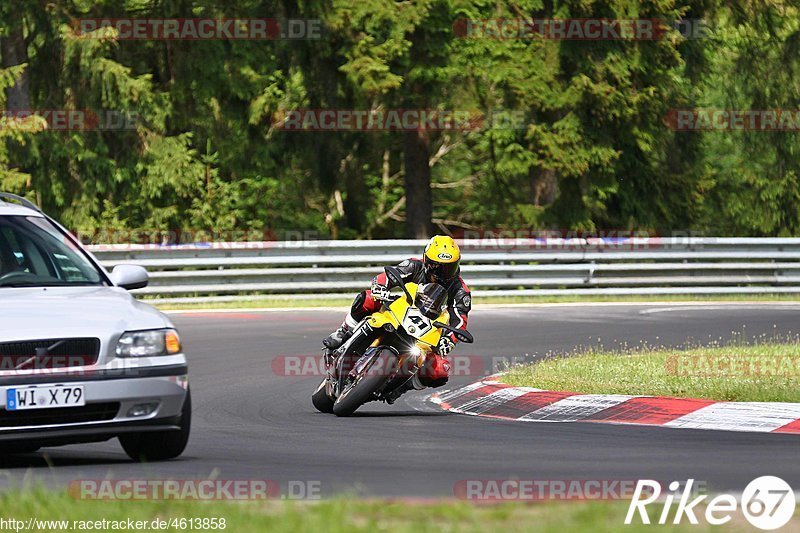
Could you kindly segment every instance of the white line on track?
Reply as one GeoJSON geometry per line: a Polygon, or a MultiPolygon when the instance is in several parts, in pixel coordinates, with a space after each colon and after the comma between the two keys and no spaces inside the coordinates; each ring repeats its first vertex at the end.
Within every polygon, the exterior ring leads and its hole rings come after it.
{"type": "MultiPolygon", "coordinates": [[[[721,304],[705,305],[699,305],[688,308],[686,306],[678,307],[674,306],[668,307],[659,307],[651,309],[640,310],[638,314],[652,314],[672,312],[678,312],[688,310],[726,310],[730,309],[741,310],[759,310],[765,307],[763,304],[748,303],[743,303],[738,305],[721,304]]],[[[797,311],[800,310],[800,304],[796,303],[791,303],[781,302],[782,305],[776,305],[778,302],[773,302],[769,307],[775,310],[797,311]]]]}
{"type": "Polygon", "coordinates": [[[460,407],[459,410],[469,411],[472,414],[480,414],[525,394],[529,391],[512,388],[507,389],[501,389],[483,397],[471,401],[460,407]]]}
{"type": "Polygon", "coordinates": [[[345,312],[350,309],[350,306],[345,306],[341,307],[311,307],[259,308],[235,308],[215,309],[211,308],[207,309],[186,309],[162,310],[163,313],[171,315],[176,314],[210,314],[233,313],[266,313],[298,311],[303,312],[315,311],[338,312],[345,312]]]}
{"type": "MultiPolygon", "coordinates": [[[[800,309],[800,301],[751,302],[743,301],[719,301],[685,302],[650,301],[652,302],[584,302],[538,303],[475,304],[472,310],[496,310],[522,308],[583,307],[656,307],[655,309],[647,309],[639,312],[643,314],[674,311],[688,308],[697,309],[754,308],[777,308],[800,309]],[[658,307],[667,305],[670,307],[658,307]]],[[[162,310],[167,314],[196,314],[281,312],[298,311],[330,311],[343,312],[349,309],[349,305],[339,307],[272,307],[264,308],[182,309],[176,309],[162,310]]]]}
{"type": "Polygon", "coordinates": [[[621,404],[634,397],[629,395],[610,394],[606,395],[592,394],[585,394],[568,397],[545,406],[520,417],[518,420],[571,422],[582,420],[606,409],[621,404]]]}
{"type": "Polygon", "coordinates": [[[704,429],[769,432],[773,431],[800,418],[800,403],[738,402],[725,402],[708,405],[664,424],[665,427],[704,429]]]}

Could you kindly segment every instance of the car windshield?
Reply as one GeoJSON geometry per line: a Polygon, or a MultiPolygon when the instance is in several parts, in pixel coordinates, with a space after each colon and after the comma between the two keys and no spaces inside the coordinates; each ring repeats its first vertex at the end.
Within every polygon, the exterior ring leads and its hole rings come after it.
{"type": "Polygon", "coordinates": [[[25,287],[99,285],[103,284],[103,276],[70,239],[44,217],[0,216],[0,287],[25,287]]]}

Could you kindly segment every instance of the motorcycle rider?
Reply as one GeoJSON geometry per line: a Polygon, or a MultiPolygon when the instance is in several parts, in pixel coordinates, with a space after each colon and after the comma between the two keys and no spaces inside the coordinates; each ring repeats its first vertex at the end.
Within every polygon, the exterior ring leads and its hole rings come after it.
{"type": "MultiPolygon", "coordinates": [[[[430,239],[424,250],[423,260],[413,258],[402,261],[396,268],[400,271],[404,283],[413,282],[418,284],[437,283],[447,291],[447,308],[450,316],[449,325],[458,329],[466,329],[468,317],[471,307],[471,297],[469,288],[460,276],[459,266],[461,257],[460,251],[454,239],[448,236],[436,235],[430,239]]],[[[391,284],[383,272],[373,279],[371,289],[363,291],[357,295],[350,310],[341,326],[323,341],[323,345],[331,352],[345,343],[352,335],[359,322],[369,315],[380,310],[381,304],[389,299],[391,284]]],[[[419,376],[410,385],[417,389],[428,387],[440,387],[448,381],[450,365],[446,358],[455,346],[457,339],[452,332],[441,337],[435,351],[438,355],[429,358],[419,376]]]]}

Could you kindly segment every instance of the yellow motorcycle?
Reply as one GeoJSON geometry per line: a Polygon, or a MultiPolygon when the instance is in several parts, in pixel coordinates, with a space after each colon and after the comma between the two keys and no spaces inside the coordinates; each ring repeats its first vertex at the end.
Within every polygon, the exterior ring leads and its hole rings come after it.
{"type": "Polygon", "coordinates": [[[411,282],[404,283],[400,272],[395,267],[385,267],[386,276],[392,286],[401,287],[404,295],[394,295],[390,301],[383,304],[382,309],[361,321],[345,344],[332,353],[326,355],[326,377],[312,395],[312,403],[319,411],[348,417],[364,404],[373,401],[384,401],[391,404],[404,392],[409,390],[408,384],[422,369],[428,357],[435,349],[443,333],[453,333],[460,342],[472,343],[474,339],[471,333],[448,326],[447,293],[442,286],[432,283],[420,285],[411,282]]]}

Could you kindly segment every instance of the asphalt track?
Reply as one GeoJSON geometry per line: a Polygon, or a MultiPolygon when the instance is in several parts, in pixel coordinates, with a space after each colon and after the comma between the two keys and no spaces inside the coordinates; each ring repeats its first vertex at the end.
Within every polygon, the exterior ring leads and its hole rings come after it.
{"type": "MultiPolygon", "coordinates": [[[[362,496],[452,496],[454,484],[467,479],[608,480],[656,479],[666,481],[694,478],[720,490],[740,490],[753,478],[771,473],[800,488],[800,438],[792,435],[741,433],[581,423],[514,423],[445,413],[425,401],[426,392],[408,394],[394,405],[368,404],[349,420],[317,413],[308,399],[320,378],[287,376],[275,371],[273,360],[281,355],[317,355],[320,339],[341,321],[341,312],[317,310],[172,315],[187,347],[194,400],[193,434],[187,452],[177,461],[144,465],[129,462],[117,442],[44,449],[38,453],[0,458],[0,486],[19,486],[32,480],[59,487],[74,479],[131,478],[181,478],[260,479],[319,482],[323,496],[344,492],[362,496]]],[[[727,342],[735,331],[750,340],[758,336],[793,335],[800,332],[800,305],[755,304],[682,306],[678,304],[622,305],[575,305],[547,307],[476,308],[469,318],[476,344],[459,346],[460,355],[474,355],[472,374],[491,366],[492,358],[534,356],[572,351],[578,346],[640,344],[675,346],[727,342]]],[[[454,377],[447,389],[479,379],[480,375],[454,377]]]]}

